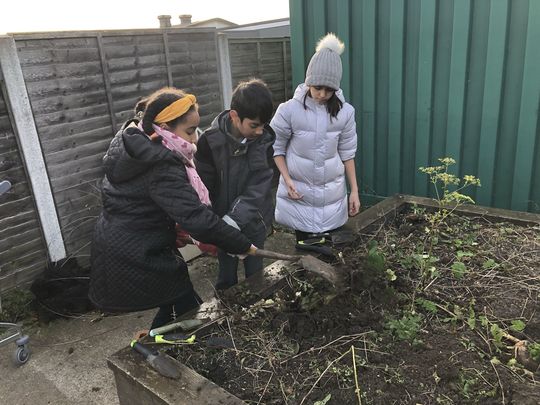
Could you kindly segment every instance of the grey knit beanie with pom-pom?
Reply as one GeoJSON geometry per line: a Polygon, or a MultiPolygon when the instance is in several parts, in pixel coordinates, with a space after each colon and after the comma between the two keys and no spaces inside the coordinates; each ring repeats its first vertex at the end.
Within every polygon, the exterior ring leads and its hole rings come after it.
{"type": "Polygon", "coordinates": [[[305,84],[309,86],[325,86],[337,90],[340,88],[340,83],[342,76],[342,64],[340,55],[344,52],[344,45],[333,33],[329,33],[319,41],[316,48],[316,52],[312,57],[306,71],[305,84]]]}

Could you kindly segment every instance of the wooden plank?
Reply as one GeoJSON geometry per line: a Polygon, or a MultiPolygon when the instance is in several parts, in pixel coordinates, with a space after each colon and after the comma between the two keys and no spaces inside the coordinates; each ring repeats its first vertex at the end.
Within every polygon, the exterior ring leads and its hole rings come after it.
{"type": "Polygon", "coordinates": [[[81,158],[76,161],[68,162],[64,164],[52,165],[49,166],[49,172],[51,180],[51,184],[54,186],[59,184],[59,179],[68,179],[71,184],[89,180],[85,175],[90,172],[97,174],[102,168],[102,161],[103,155],[99,155],[97,156],[89,156],[81,158]]]}
{"type": "Polygon", "coordinates": [[[28,82],[27,87],[29,95],[33,103],[43,98],[47,99],[52,96],[69,94],[73,95],[99,91],[105,92],[105,89],[101,72],[99,74],[89,75],[83,78],[56,79],[44,80],[36,82],[28,82]]]}
{"type": "Polygon", "coordinates": [[[101,67],[99,60],[94,61],[90,61],[86,63],[72,64],[64,64],[41,66],[28,66],[23,68],[23,74],[26,83],[40,82],[46,80],[66,79],[79,78],[83,79],[88,76],[92,76],[103,73],[101,67]]]}
{"type": "MultiPolygon", "coordinates": [[[[11,259],[7,258],[0,271],[0,284],[3,284],[3,280],[11,276],[18,278],[27,276],[26,274],[28,268],[34,269],[41,267],[41,270],[44,270],[47,260],[46,250],[42,248],[42,249],[28,251],[20,253],[16,258],[11,259]]],[[[6,286],[2,285],[0,286],[3,288],[6,286]]]]}
{"type": "Polygon", "coordinates": [[[65,111],[71,111],[78,108],[86,108],[90,105],[100,105],[107,102],[107,96],[102,88],[97,90],[85,92],[80,94],[72,94],[63,95],[59,94],[55,95],[49,95],[49,97],[37,100],[33,99],[31,103],[33,112],[35,116],[39,116],[47,114],[65,111]]]}
{"type": "Polygon", "coordinates": [[[172,86],[173,84],[171,69],[170,57],[169,52],[168,35],[165,31],[163,34],[163,41],[165,58],[165,62],[167,74],[168,82],[168,86],[172,86]]]}
{"type": "Polygon", "coordinates": [[[40,226],[36,213],[33,209],[23,212],[17,212],[12,216],[8,216],[0,218],[0,229],[2,229],[2,233],[6,233],[6,235],[12,231],[10,230],[18,227],[22,227],[20,228],[26,230],[33,228],[38,230],[40,226]]]}
{"type": "Polygon", "coordinates": [[[117,129],[117,125],[116,120],[114,114],[113,105],[113,101],[111,93],[111,85],[109,75],[109,67],[106,60],[105,52],[103,48],[103,40],[102,35],[98,34],[96,37],[97,42],[99,51],[99,55],[103,77],[103,79],[105,86],[107,102],[109,115],[111,123],[111,128],[114,133],[117,129]]]}
{"type": "Polygon", "coordinates": [[[4,292],[16,287],[21,288],[26,288],[38,275],[42,273],[46,265],[46,258],[43,258],[43,260],[39,261],[25,268],[20,269],[15,273],[13,273],[5,277],[0,277],[0,292],[4,292]]]}
{"type": "Polygon", "coordinates": [[[135,35],[139,36],[160,34],[165,30],[168,32],[187,36],[185,37],[200,38],[214,34],[215,28],[202,27],[190,28],[189,29],[173,27],[165,29],[161,28],[157,29],[135,29],[96,31],[69,31],[51,32],[29,33],[20,33],[12,34],[14,38],[20,41],[27,41],[59,39],[70,39],[74,38],[80,40],[89,37],[94,37],[98,33],[102,33],[106,37],[115,36],[113,37],[125,36],[127,37],[135,35]]]}
{"type": "Polygon", "coordinates": [[[0,263],[7,263],[8,259],[17,257],[22,252],[32,251],[35,246],[39,246],[41,248],[43,245],[39,229],[34,229],[14,235],[9,235],[3,239],[0,239],[0,263]]]}
{"type": "Polygon", "coordinates": [[[98,200],[101,201],[101,190],[100,188],[102,179],[104,174],[98,175],[99,171],[95,169],[96,171],[95,178],[80,183],[73,186],[67,187],[62,188],[59,183],[55,188],[55,198],[58,207],[62,204],[81,197],[81,196],[92,195],[98,200]]]}
{"type": "Polygon", "coordinates": [[[131,70],[135,68],[140,68],[145,67],[150,68],[154,68],[159,71],[164,71],[164,55],[160,54],[152,54],[154,55],[139,56],[135,58],[129,57],[124,58],[110,59],[108,62],[108,71],[112,73],[121,72],[127,70],[131,70]]]}
{"type": "Polygon", "coordinates": [[[11,169],[9,174],[2,173],[0,176],[5,180],[9,180],[13,187],[7,193],[2,195],[2,204],[17,201],[31,196],[30,187],[27,181],[26,173],[22,167],[18,168],[11,169]],[[13,174],[14,172],[18,174],[22,173],[21,177],[18,177],[13,174]]]}
{"type": "MultiPolygon", "coordinates": [[[[507,221],[517,224],[527,226],[535,226],[540,225],[540,214],[536,214],[528,212],[518,211],[466,204],[455,208],[455,212],[467,215],[484,217],[496,222],[507,221]]],[[[407,195],[403,195],[402,197],[405,202],[438,209],[440,207],[438,201],[433,199],[407,195]]],[[[444,208],[453,209],[453,206],[444,206],[444,208]]]]}
{"type": "Polygon", "coordinates": [[[17,200],[4,203],[0,206],[0,217],[7,217],[13,215],[14,212],[22,211],[26,211],[34,208],[34,202],[32,197],[28,196],[17,200]]]}
{"type": "Polygon", "coordinates": [[[19,59],[22,67],[31,66],[62,64],[85,63],[89,61],[98,59],[98,50],[95,46],[91,47],[77,48],[71,48],[62,49],[55,44],[50,47],[33,48],[28,51],[19,51],[19,59]]]}
{"type": "Polygon", "coordinates": [[[96,158],[96,154],[101,159],[109,147],[111,140],[109,139],[102,139],[95,142],[84,144],[76,147],[63,149],[47,154],[46,159],[49,168],[64,164],[70,161],[76,161],[81,163],[81,159],[86,158],[96,158]]]}
{"type": "Polygon", "coordinates": [[[112,88],[111,93],[114,100],[116,100],[127,97],[140,96],[146,95],[151,93],[156,90],[167,85],[166,81],[162,80],[157,81],[149,81],[142,83],[134,83],[126,85],[120,86],[116,86],[112,88]]]}
{"type": "Polygon", "coordinates": [[[75,148],[84,145],[107,139],[111,142],[112,136],[110,125],[107,126],[98,128],[83,132],[70,134],[64,137],[59,136],[45,139],[41,142],[44,150],[51,151],[61,151],[67,149],[75,148]]]}
{"type": "Polygon", "coordinates": [[[98,128],[103,128],[108,126],[111,135],[111,139],[115,135],[115,131],[111,131],[110,124],[110,120],[108,115],[105,114],[100,116],[91,116],[90,118],[86,118],[71,122],[63,122],[46,126],[39,127],[39,131],[40,139],[43,141],[55,139],[61,134],[65,136],[91,131],[98,128]]]}
{"type": "Polygon", "coordinates": [[[57,208],[60,216],[64,218],[68,215],[77,211],[81,213],[88,209],[93,209],[93,207],[99,207],[101,210],[102,203],[100,193],[94,194],[83,194],[65,201],[61,204],[57,204],[57,208]]]}
{"type": "Polygon", "coordinates": [[[65,231],[77,227],[86,222],[92,222],[95,224],[96,220],[102,209],[101,204],[95,204],[85,196],[85,199],[76,201],[76,202],[58,209],[63,231],[65,231]]]}
{"type": "Polygon", "coordinates": [[[105,116],[109,115],[108,105],[105,102],[104,104],[92,105],[80,108],[45,114],[36,115],[35,120],[37,127],[68,123],[72,123],[78,121],[87,119],[91,117],[105,116]]]}
{"type": "Polygon", "coordinates": [[[66,190],[78,187],[90,181],[97,181],[103,179],[103,167],[101,166],[94,168],[88,170],[80,171],[77,176],[72,176],[68,175],[63,177],[51,178],[51,184],[54,190],[55,194],[66,190]]]}

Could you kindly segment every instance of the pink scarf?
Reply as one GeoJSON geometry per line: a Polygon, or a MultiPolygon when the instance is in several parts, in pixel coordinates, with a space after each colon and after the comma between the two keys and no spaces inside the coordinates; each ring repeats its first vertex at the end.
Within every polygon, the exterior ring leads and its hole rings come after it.
{"type": "Polygon", "coordinates": [[[156,125],[152,125],[157,135],[161,137],[161,143],[167,148],[178,155],[181,158],[185,165],[190,184],[197,193],[201,202],[207,206],[211,206],[208,190],[197,173],[193,160],[196,150],[196,146],[171,132],[156,125]]]}

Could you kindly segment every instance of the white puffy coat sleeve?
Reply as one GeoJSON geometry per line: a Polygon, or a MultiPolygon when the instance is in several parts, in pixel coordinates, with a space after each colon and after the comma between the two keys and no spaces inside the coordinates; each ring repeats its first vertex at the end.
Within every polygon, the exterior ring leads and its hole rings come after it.
{"type": "Polygon", "coordinates": [[[292,135],[291,120],[291,108],[289,108],[289,104],[292,100],[285,103],[281,103],[278,107],[274,116],[270,123],[270,124],[276,135],[276,139],[273,146],[274,150],[274,156],[282,156],[286,155],[287,145],[292,135]]]}
{"type": "Polygon", "coordinates": [[[354,108],[349,104],[345,104],[349,107],[345,111],[348,115],[344,128],[339,138],[338,147],[338,153],[342,161],[346,161],[354,158],[356,154],[357,144],[357,138],[355,116],[355,112],[354,108]]]}

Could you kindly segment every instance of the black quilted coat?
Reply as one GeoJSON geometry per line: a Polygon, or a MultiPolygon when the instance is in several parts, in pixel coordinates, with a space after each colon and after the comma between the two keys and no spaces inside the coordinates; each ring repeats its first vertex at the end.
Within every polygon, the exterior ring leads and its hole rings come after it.
{"type": "Polygon", "coordinates": [[[99,308],[106,311],[133,311],[153,308],[173,303],[193,288],[188,273],[186,264],[175,248],[175,222],[199,241],[216,245],[230,253],[244,253],[250,248],[250,241],[241,233],[224,222],[199,200],[198,195],[189,183],[185,166],[175,154],[158,143],[151,142],[137,127],[129,127],[115,136],[103,160],[105,175],[102,187],[103,210],[96,225],[91,254],[91,278],[89,296],[92,302],[99,308]]]}

